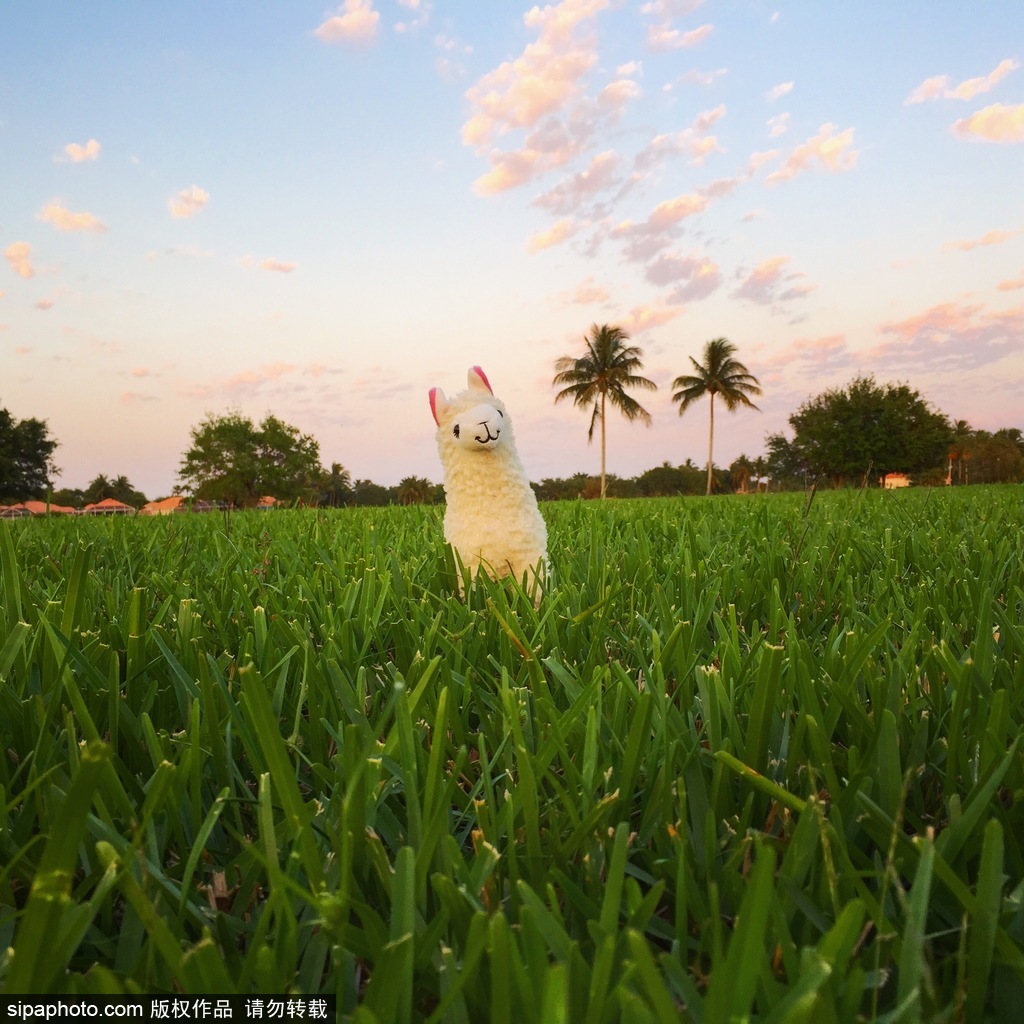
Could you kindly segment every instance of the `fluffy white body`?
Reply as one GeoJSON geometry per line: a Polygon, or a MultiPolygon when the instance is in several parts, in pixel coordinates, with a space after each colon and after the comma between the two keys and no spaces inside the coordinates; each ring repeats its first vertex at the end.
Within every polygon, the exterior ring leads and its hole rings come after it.
{"type": "Polygon", "coordinates": [[[437,428],[436,437],[443,470],[447,506],[444,521],[444,539],[453,546],[462,561],[474,574],[479,567],[495,578],[511,575],[520,580],[526,576],[528,588],[539,592],[546,566],[546,526],[515,445],[513,426],[503,402],[494,396],[484,372],[477,366],[468,371],[468,387],[449,399],[439,388],[430,389],[430,402],[437,428]]]}

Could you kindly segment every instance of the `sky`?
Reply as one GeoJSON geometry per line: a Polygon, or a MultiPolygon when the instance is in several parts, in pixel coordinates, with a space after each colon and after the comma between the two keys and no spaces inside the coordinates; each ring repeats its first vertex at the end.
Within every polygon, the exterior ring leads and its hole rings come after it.
{"type": "Polygon", "coordinates": [[[151,498],[170,494],[193,430],[209,415],[272,413],[318,439],[322,462],[389,486],[410,475],[441,481],[428,389],[461,390],[469,367],[480,364],[511,413],[523,462],[532,480],[599,470],[599,445],[587,445],[588,414],[553,398],[554,361],[579,354],[592,323],[626,329],[658,391],[637,393],[653,425],[608,416],[608,471],[628,478],[659,464],[707,460],[707,402],[678,415],[672,385],[711,338],[726,337],[763,388],[759,409],[716,415],[715,463],[757,456],[805,400],[860,375],[909,383],[938,410],[981,429],[1024,428],[1024,17],[1017,0],[835,4],[771,0],[566,0],[541,6],[502,0],[346,0],[115,2],[4,0],[0,12],[0,400],[15,418],[44,418],[58,443],[56,487],[83,487],[98,474],[123,475],[151,498]]]}

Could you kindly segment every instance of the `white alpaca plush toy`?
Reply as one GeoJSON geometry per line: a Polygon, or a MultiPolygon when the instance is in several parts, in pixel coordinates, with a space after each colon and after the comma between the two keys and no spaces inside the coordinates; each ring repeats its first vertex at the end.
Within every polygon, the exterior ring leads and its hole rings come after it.
{"type": "Polygon", "coordinates": [[[480,566],[493,578],[511,575],[521,581],[526,574],[528,587],[539,601],[541,580],[546,568],[546,526],[516,448],[512,425],[503,401],[495,396],[481,367],[468,370],[468,388],[448,399],[439,388],[430,389],[430,404],[437,427],[436,437],[443,470],[447,506],[444,521],[444,538],[456,550],[464,565],[474,571],[480,566]]]}

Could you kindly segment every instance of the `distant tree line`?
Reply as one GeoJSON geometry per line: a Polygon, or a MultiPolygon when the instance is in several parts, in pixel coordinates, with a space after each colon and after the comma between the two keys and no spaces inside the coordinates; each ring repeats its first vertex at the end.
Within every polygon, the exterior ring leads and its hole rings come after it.
{"type": "MultiPolygon", "coordinates": [[[[803,489],[815,484],[838,487],[880,485],[888,473],[908,473],[916,485],[1024,482],[1024,436],[1018,427],[989,432],[972,428],[965,420],[951,421],[906,384],[879,384],[870,376],[859,376],[843,388],[832,388],[808,399],[788,418],[792,434],[768,434],[765,453],[751,460],[742,454],[727,468],[695,465],[690,459],[677,466],[667,462],[627,479],[606,473],[602,451],[601,476],[579,472],[567,478],[546,478],[533,485],[541,500],[611,497],[635,497],[803,489]]],[[[325,507],[443,503],[443,486],[422,477],[407,477],[390,488],[366,479],[355,479],[339,462],[323,468],[317,440],[269,413],[258,425],[238,412],[210,414],[191,431],[191,444],[182,457],[175,492],[249,508],[266,494],[281,502],[325,507]]],[[[137,508],[147,501],[125,476],[99,475],[83,489],[51,489],[56,446],[43,419],[17,420],[0,406],[0,505],[35,499],[78,508],[110,497],[137,508]]],[[[627,336],[619,330],[594,325],[582,359],[560,358],[555,384],[565,386],[558,394],[591,411],[590,432],[603,422],[608,404],[644,422],[646,413],[623,390],[640,385],[640,350],[623,344],[627,336]]],[[[747,396],[760,393],[755,379],[732,357],[733,347],[723,338],[705,345],[703,364],[691,359],[694,373],[675,379],[680,414],[701,396],[710,397],[709,457],[713,433],[714,397],[720,396],[727,409],[753,405],[747,396]]]]}

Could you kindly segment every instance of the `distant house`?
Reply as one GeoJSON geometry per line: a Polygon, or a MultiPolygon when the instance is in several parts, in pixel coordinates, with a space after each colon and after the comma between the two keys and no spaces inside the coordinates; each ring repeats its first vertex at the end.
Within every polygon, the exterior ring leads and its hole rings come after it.
{"type": "Polygon", "coordinates": [[[12,518],[26,516],[44,516],[48,514],[57,515],[78,515],[78,510],[74,508],[45,502],[38,500],[28,500],[15,505],[0,508],[0,515],[4,518],[12,518]]]}
{"type": "Polygon", "coordinates": [[[887,473],[883,479],[883,485],[885,489],[892,489],[908,487],[911,483],[909,476],[904,473],[887,473]]]}
{"type": "Polygon", "coordinates": [[[83,510],[83,514],[90,515],[130,515],[136,512],[135,508],[124,503],[111,498],[106,498],[99,502],[86,505],[83,510]]]}
{"type": "Polygon", "coordinates": [[[188,511],[187,500],[184,496],[173,496],[162,500],[149,502],[137,511],[139,515],[165,515],[188,511]]]}

